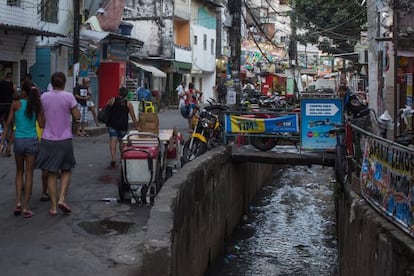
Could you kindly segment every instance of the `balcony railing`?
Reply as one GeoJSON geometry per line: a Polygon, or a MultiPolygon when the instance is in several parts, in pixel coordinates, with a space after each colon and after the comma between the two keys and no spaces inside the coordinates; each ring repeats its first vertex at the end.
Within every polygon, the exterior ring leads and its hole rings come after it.
{"type": "Polygon", "coordinates": [[[192,49],[188,47],[178,46],[180,45],[174,45],[175,61],[183,62],[188,63],[192,63],[192,49]]]}

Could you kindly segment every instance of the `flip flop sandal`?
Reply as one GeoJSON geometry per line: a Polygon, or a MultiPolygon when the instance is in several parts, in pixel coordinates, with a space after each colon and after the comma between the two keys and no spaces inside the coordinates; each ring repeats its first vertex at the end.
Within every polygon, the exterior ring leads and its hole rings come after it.
{"type": "Polygon", "coordinates": [[[14,215],[17,216],[21,215],[22,209],[22,207],[20,206],[16,206],[14,210],[14,215]]]}
{"type": "Polygon", "coordinates": [[[58,214],[58,212],[57,211],[53,211],[51,208],[48,212],[50,216],[57,216],[58,214]]]}
{"type": "Polygon", "coordinates": [[[50,196],[47,194],[42,194],[41,199],[40,197],[40,201],[45,202],[46,201],[50,201],[50,196]]]}
{"type": "Polygon", "coordinates": [[[33,216],[33,212],[30,210],[23,210],[23,217],[26,218],[31,218],[33,216]]]}
{"type": "Polygon", "coordinates": [[[67,214],[72,212],[70,207],[65,203],[58,203],[58,208],[63,211],[63,212],[67,214]]]}

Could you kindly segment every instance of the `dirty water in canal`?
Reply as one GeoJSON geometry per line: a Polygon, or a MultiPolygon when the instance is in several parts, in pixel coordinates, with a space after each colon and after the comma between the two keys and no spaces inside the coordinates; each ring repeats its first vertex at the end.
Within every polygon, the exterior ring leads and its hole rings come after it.
{"type": "Polygon", "coordinates": [[[219,276],[233,275],[237,276],[310,275],[326,276],[338,275],[336,234],[335,223],[334,182],[332,182],[334,175],[332,168],[319,166],[297,166],[281,168],[276,170],[272,181],[259,193],[233,234],[230,241],[226,244],[224,255],[220,256],[206,274],[206,276],[219,276]]]}

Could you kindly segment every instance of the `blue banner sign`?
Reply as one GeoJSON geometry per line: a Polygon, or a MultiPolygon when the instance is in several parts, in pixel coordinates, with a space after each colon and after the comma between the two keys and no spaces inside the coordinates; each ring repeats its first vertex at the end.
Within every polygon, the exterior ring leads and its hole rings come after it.
{"type": "Polygon", "coordinates": [[[284,116],[269,118],[259,118],[253,117],[256,115],[235,115],[225,114],[225,125],[227,133],[296,133],[299,131],[298,116],[297,114],[288,115],[284,116]]]}
{"type": "Polygon", "coordinates": [[[335,149],[336,141],[336,136],[328,133],[333,128],[335,124],[341,123],[343,119],[342,99],[317,99],[305,99],[301,101],[301,140],[302,148],[307,149],[315,149],[319,150],[335,149]]]}

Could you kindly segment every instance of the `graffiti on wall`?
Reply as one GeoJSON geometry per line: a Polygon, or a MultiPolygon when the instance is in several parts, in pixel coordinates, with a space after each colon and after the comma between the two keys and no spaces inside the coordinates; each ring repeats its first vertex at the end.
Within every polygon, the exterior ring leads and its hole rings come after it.
{"type": "Polygon", "coordinates": [[[414,236],[414,191],[413,187],[414,165],[414,154],[381,141],[368,138],[366,143],[360,178],[362,191],[365,198],[383,212],[407,232],[414,236]]]}

